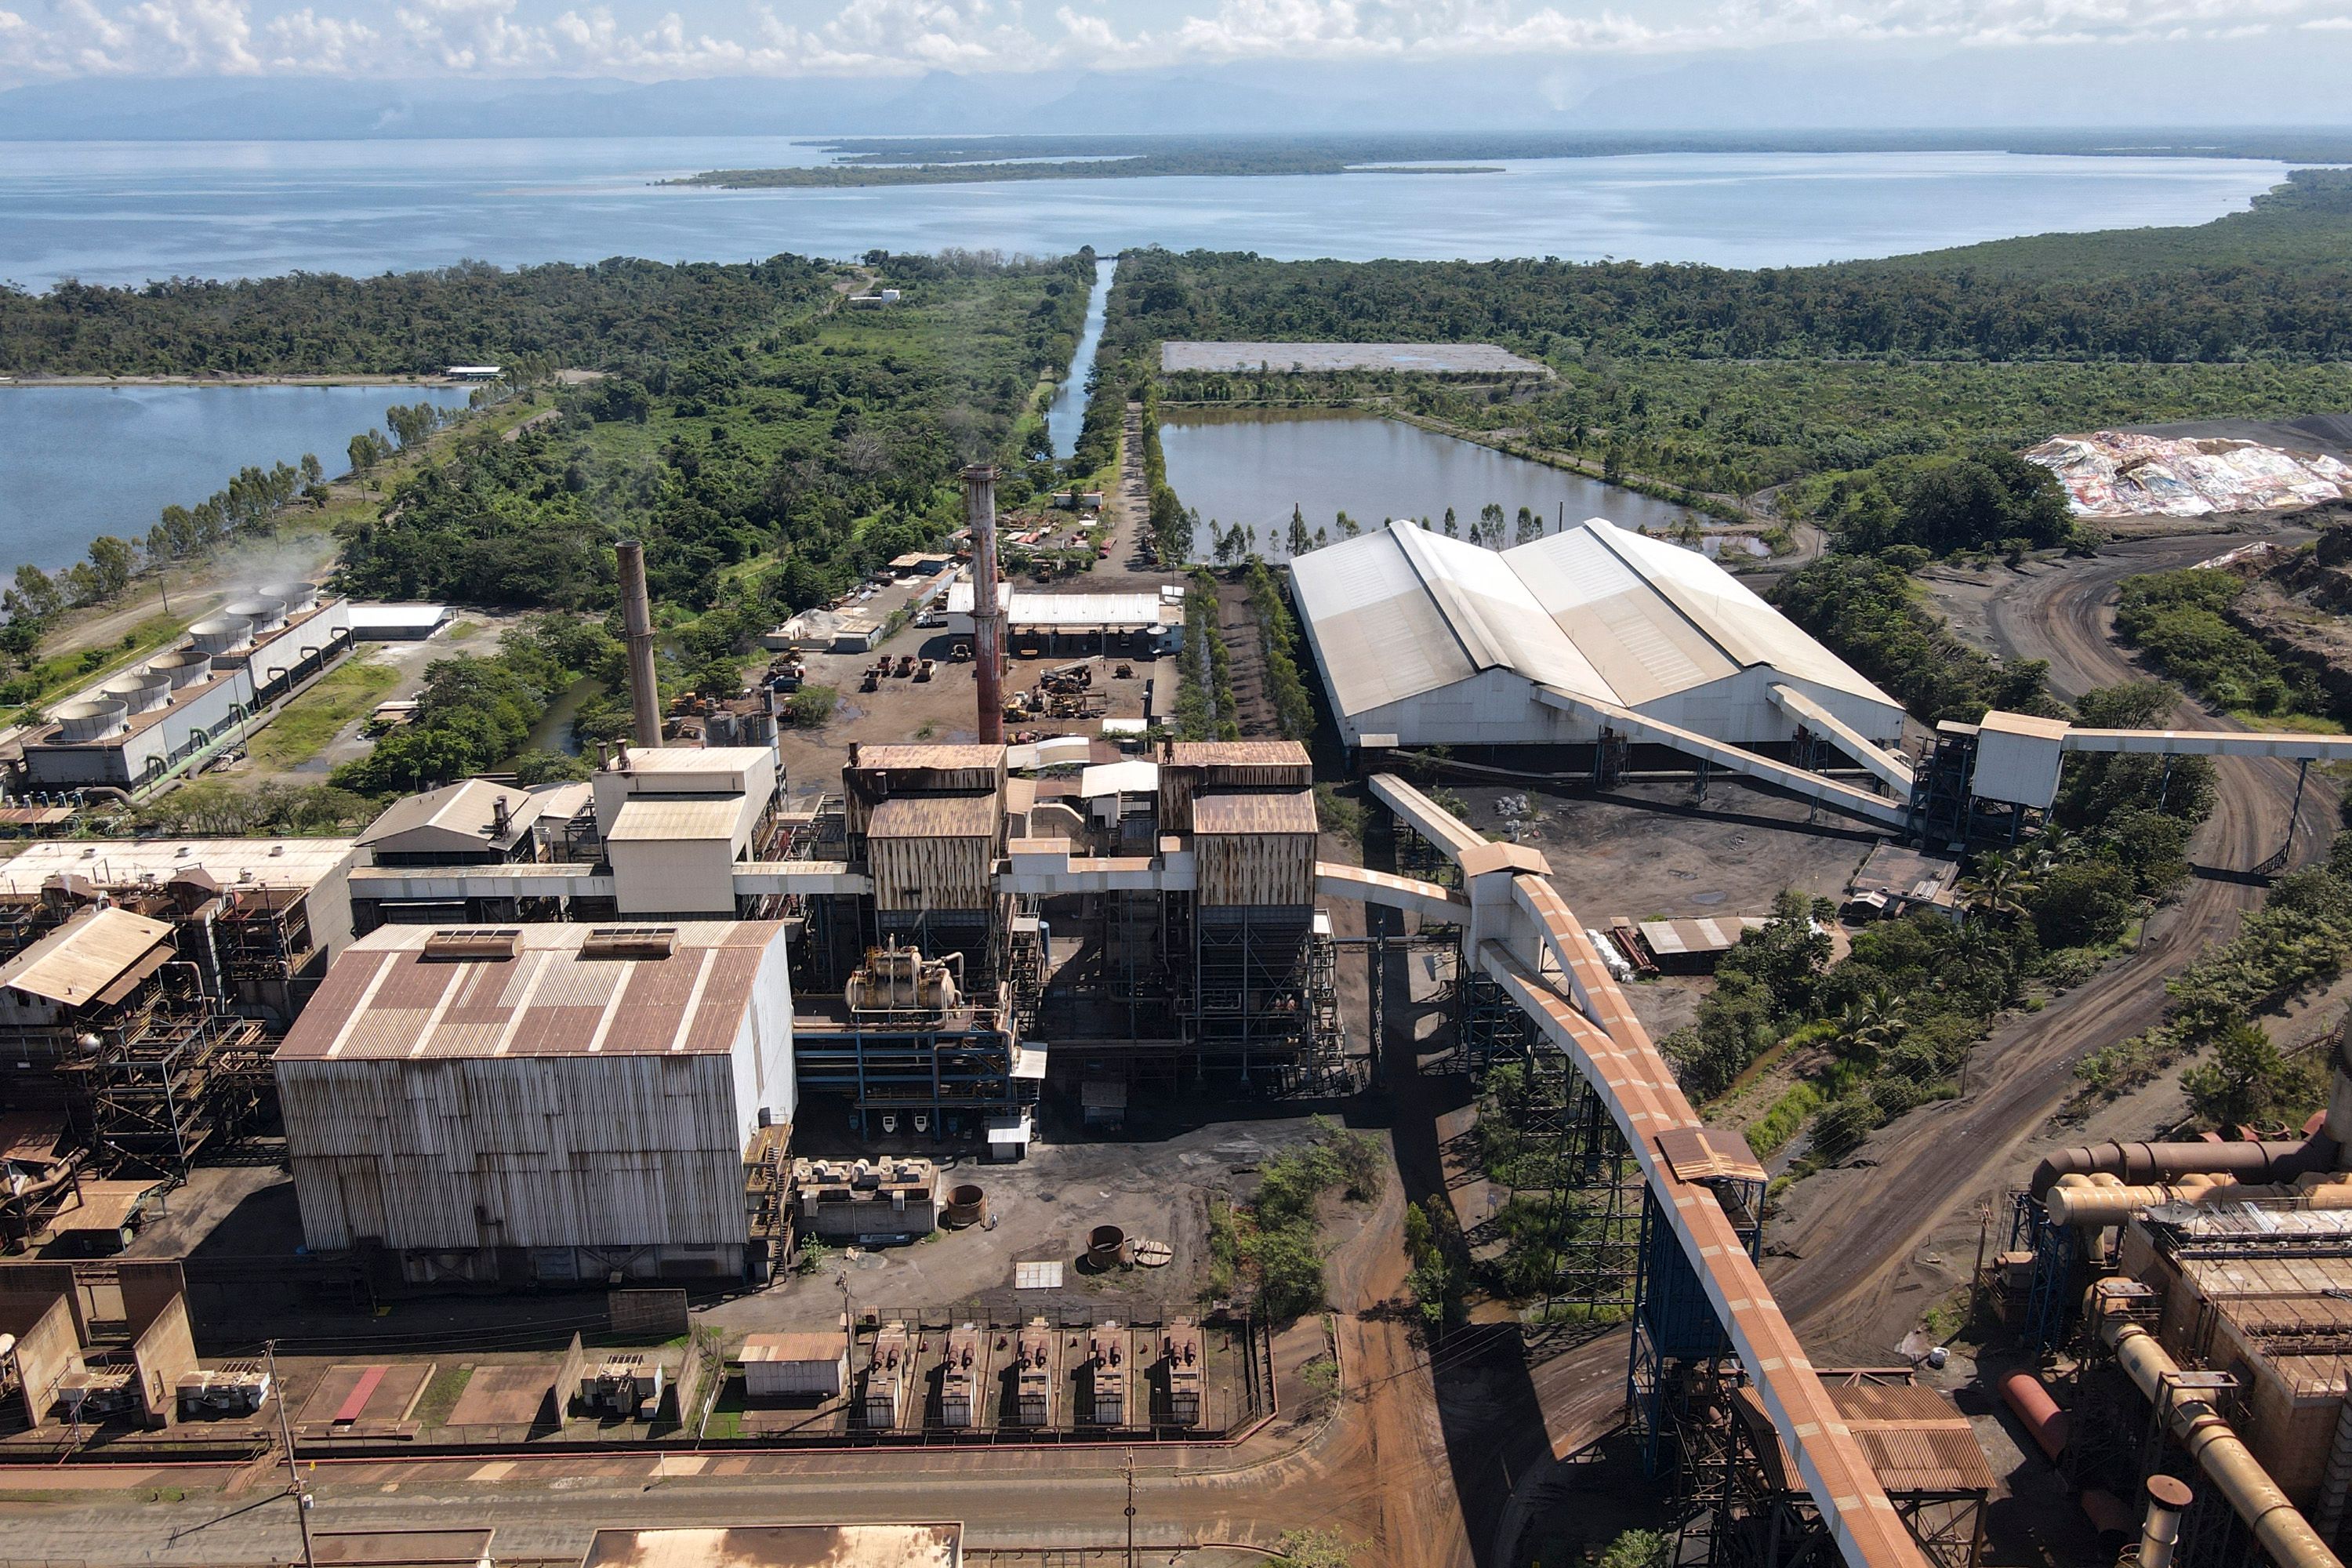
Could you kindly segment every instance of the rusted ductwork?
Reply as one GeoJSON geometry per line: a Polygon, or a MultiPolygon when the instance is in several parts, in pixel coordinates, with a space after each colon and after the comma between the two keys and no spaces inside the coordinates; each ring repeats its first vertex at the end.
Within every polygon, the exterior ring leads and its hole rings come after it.
{"type": "Polygon", "coordinates": [[[2324,1131],[2302,1141],[2263,1142],[2109,1142],[2056,1152],[2038,1163],[2030,1183],[2031,1194],[2042,1200],[2063,1175],[2112,1174],[2132,1186],[2170,1183],[2190,1173],[2226,1176],[2242,1183],[2284,1183],[2307,1172],[2326,1172],[2337,1169],[2337,1143],[2324,1131]]]}
{"type": "Polygon", "coordinates": [[[2053,1223],[2083,1227],[2101,1227],[2125,1224],[2133,1215],[2165,1204],[2213,1205],[2246,1201],[2292,1201],[2310,1209],[2352,1209],[2352,1174],[2309,1173],[2285,1183],[2246,1183],[2225,1172],[2184,1173],[2170,1183],[2131,1186],[2114,1177],[2063,1176],[2042,1197],[2053,1223]]]}
{"type": "Polygon", "coordinates": [[[2344,1568],[2335,1553],[2271,1478],[2201,1391],[2179,1386],[2176,1381],[2182,1369],[2146,1327],[2116,1310],[2104,1285],[2095,1294],[2102,1339],[2116,1351],[2118,1363],[2156,1408],[2166,1426],[2217,1487],[2275,1564],[2283,1568],[2344,1568]]]}

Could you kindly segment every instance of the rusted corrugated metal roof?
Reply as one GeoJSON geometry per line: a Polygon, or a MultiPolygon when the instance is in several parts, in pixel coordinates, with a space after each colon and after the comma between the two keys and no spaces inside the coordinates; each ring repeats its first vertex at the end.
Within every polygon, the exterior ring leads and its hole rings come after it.
{"type": "Polygon", "coordinates": [[[1197,796],[1192,803],[1192,827],[1200,835],[1313,835],[1319,831],[1312,790],[1227,793],[1197,796]]]}
{"type": "MultiPolygon", "coordinates": [[[[1913,1384],[1831,1384],[1824,1389],[1884,1487],[1892,1495],[1990,1491],[1993,1482],[1990,1467],[1969,1421],[1947,1394],[1934,1388],[1913,1384]]],[[[1732,1400],[1772,1487],[1782,1491],[1805,1489],[1790,1455],[1779,1441],[1756,1390],[1747,1385],[1736,1390],[1732,1400]]]]}
{"type": "Polygon", "coordinates": [[[862,745],[852,765],[862,770],[899,769],[951,770],[996,768],[1003,764],[1005,749],[1003,745],[964,744],[907,744],[862,745]]]}
{"type": "Polygon", "coordinates": [[[1175,766],[1310,767],[1310,756],[1300,742],[1286,741],[1231,741],[1227,742],[1178,742],[1170,743],[1164,761],[1175,766]]]}
{"type": "Polygon", "coordinates": [[[957,1568],[962,1560],[961,1523],[892,1523],[888,1524],[795,1525],[597,1530],[583,1560],[582,1568],[957,1568]]]}
{"type": "Polygon", "coordinates": [[[876,807],[868,823],[868,837],[886,838],[939,837],[992,838],[997,829],[999,804],[994,793],[951,795],[899,796],[885,800],[876,807]]]}
{"type": "Polygon", "coordinates": [[[0,988],[16,990],[76,1007],[94,1002],[101,992],[135,970],[162,944],[168,950],[173,929],[168,924],[113,908],[81,912],[25,951],[0,970],[0,988]]]}
{"type": "Polygon", "coordinates": [[[276,1055],[280,1060],[609,1054],[722,1054],[730,1050],[751,1002],[758,972],[770,947],[784,941],[782,921],[679,923],[669,957],[607,957],[582,952],[594,928],[583,924],[524,925],[513,958],[426,962],[429,927],[388,927],[357,942],[342,955],[276,1055]]]}
{"type": "Polygon", "coordinates": [[[743,812],[742,796],[703,798],[660,795],[634,796],[621,806],[604,837],[611,842],[685,841],[731,839],[743,812]]]}
{"type": "Polygon", "coordinates": [[[749,1334],[744,1341],[737,1360],[745,1363],[821,1363],[833,1361],[847,1352],[845,1336],[838,1332],[816,1331],[783,1331],[749,1334]]]}

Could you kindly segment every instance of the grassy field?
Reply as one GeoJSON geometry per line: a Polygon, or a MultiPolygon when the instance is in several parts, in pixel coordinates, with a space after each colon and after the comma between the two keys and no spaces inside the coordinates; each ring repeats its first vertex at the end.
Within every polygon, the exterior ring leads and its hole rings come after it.
{"type": "Polygon", "coordinates": [[[316,684],[289,703],[272,722],[254,736],[249,753],[261,767],[279,771],[290,770],[313,758],[346,725],[373,708],[397,681],[399,673],[388,666],[354,659],[330,672],[316,684]]]}

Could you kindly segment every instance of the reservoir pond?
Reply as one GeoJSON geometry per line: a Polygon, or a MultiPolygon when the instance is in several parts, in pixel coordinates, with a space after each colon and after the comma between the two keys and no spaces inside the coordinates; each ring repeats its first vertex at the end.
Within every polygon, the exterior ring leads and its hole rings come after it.
{"type": "Polygon", "coordinates": [[[1367,531],[1391,518],[1441,521],[1451,506],[1465,537],[1485,505],[1500,504],[1509,523],[1525,505],[1544,520],[1547,531],[1598,515],[1622,526],[1663,533],[1693,517],[1686,508],[1376,415],[1352,411],[1200,411],[1162,409],[1160,436],[1171,488],[1202,519],[1194,539],[1196,559],[1212,559],[1212,519],[1224,528],[1255,528],[1257,552],[1269,561],[1287,558],[1285,537],[1294,504],[1301,510],[1310,534],[1320,525],[1336,539],[1335,516],[1341,510],[1367,531]]]}
{"type": "Polygon", "coordinates": [[[347,471],[349,440],[363,430],[383,431],[387,407],[426,401],[444,408],[467,406],[467,388],[372,384],[361,385],[0,385],[0,579],[24,563],[53,570],[81,558],[93,537],[110,533],[142,542],[166,504],[194,505],[219,490],[245,466],[268,467],[315,453],[331,477],[347,471]]]}

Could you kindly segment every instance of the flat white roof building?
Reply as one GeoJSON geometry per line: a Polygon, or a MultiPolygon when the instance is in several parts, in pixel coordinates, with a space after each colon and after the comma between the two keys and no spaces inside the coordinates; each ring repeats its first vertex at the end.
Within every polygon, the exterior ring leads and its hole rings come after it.
{"type": "Polygon", "coordinates": [[[1381,735],[1400,745],[1572,743],[1595,740],[1600,725],[1578,702],[1627,710],[1738,746],[1792,740],[1799,721],[1769,695],[1775,684],[1791,689],[1874,741],[1900,735],[1901,706],[1705,556],[1595,519],[1500,553],[1402,522],[1301,556],[1291,563],[1300,616],[1342,731],[1350,745],[1381,735]]]}

